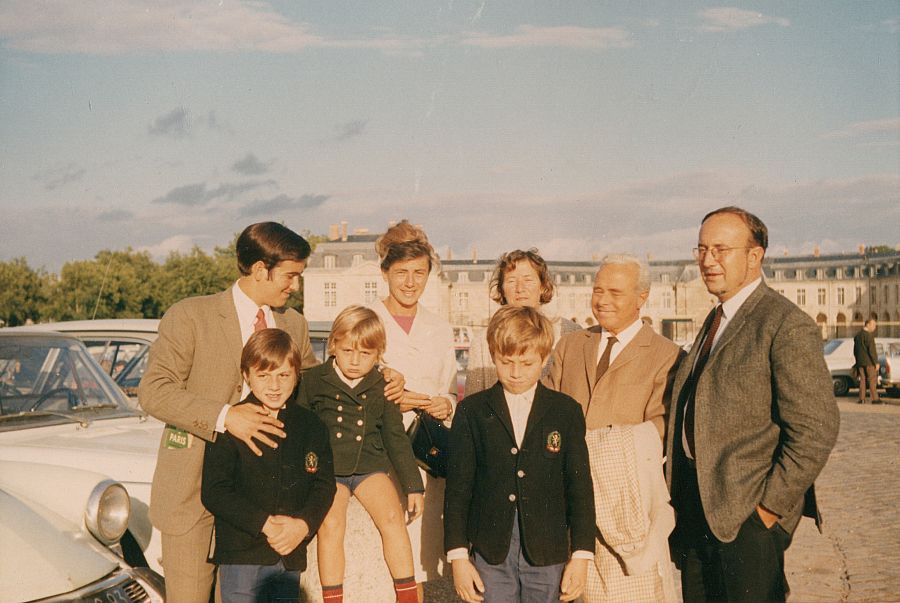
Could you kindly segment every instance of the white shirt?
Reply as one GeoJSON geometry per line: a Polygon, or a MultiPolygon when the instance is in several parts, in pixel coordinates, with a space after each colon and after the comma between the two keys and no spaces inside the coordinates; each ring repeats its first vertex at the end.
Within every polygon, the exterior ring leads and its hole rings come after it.
{"type": "MultiPolygon", "coordinates": [[[[519,394],[515,394],[504,389],[504,395],[512,423],[516,445],[520,447],[525,434],[528,418],[532,407],[537,385],[536,382],[531,388],[519,394]]],[[[447,562],[468,558],[468,550],[464,547],[458,547],[447,552],[447,562]]],[[[594,556],[590,551],[577,550],[573,552],[572,559],[582,559],[593,560],[594,556]]]]}
{"type": "Polygon", "coordinates": [[[347,377],[341,370],[336,362],[334,362],[333,367],[337,375],[341,380],[343,382],[348,385],[351,389],[355,387],[365,378],[361,377],[353,379],[347,377]]]}
{"type": "MultiPolygon", "coordinates": [[[[263,310],[267,328],[275,328],[274,316],[269,305],[259,306],[242,291],[237,280],[232,287],[232,298],[238,317],[243,347],[253,333],[259,309],[263,310]]],[[[225,417],[230,405],[225,404],[218,416],[215,430],[220,433],[225,433],[225,417]]],[[[250,392],[249,384],[242,380],[241,400],[245,399],[250,392]]]]}
{"type": "MultiPolygon", "coordinates": [[[[711,346],[710,353],[714,350],[731,319],[735,316],[739,309],[762,282],[762,278],[759,277],[744,287],[736,294],[728,300],[721,303],[722,309],[722,315],[711,346]]],[[[694,451],[689,448],[684,423],[682,426],[682,446],[686,456],[691,459],[695,459],[694,451]]],[[[694,360],[692,372],[696,366],[696,363],[699,357],[699,351],[694,360]]],[[[702,349],[705,337],[703,341],[700,341],[695,344],[701,346],[697,349],[702,349]]],[[[693,403],[688,400],[688,404],[693,403]]]]}
{"type": "Polygon", "coordinates": [[[643,326],[642,320],[638,318],[626,328],[621,330],[616,336],[603,328],[601,339],[598,346],[597,357],[598,364],[608,343],[608,338],[614,336],[618,340],[610,352],[609,362],[611,366],[615,359],[620,353],[637,334],[643,326]]]}

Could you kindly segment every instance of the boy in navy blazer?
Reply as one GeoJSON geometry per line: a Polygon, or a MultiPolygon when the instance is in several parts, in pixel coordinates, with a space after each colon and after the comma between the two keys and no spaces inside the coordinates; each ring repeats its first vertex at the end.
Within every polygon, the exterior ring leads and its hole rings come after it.
{"type": "Polygon", "coordinates": [[[587,565],[593,559],[595,524],[593,493],[585,435],[585,421],[579,404],[566,395],[544,388],[539,382],[542,369],[553,347],[552,324],[534,308],[504,306],[491,318],[487,333],[488,346],[500,379],[495,386],[465,399],[458,407],[452,424],[450,464],[446,487],[444,521],[446,558],[452,563],[455,591],[466,602],[572,601],[581,595],[586,579],[587,565]]]}

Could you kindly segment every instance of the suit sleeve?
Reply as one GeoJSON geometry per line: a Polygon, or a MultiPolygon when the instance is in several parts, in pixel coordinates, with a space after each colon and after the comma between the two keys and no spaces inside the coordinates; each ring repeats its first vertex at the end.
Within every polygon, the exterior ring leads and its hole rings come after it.
{"type": "Polygon", "coordinates": [[[684,352],[678,349],[667,358],[659,364],[657,371],[653,378],[653,387],[645,409],[644,421],[652,421],[663,439],[665,435],[667,413],[671,407],[672,389],[675,375],[684,352]]]}
{"type": "Polygon", "coordinates": [[[559,391],[561,386],[563,366],[563,359],[565,355],[565,351],[567,338],[562,336],[553,349],[550,360],[550,370],[541,380],[542,384],[549,389],[559,391]]]}
{"type": "Polygon", "coordinates": [[[218,416],[227,400],[213,400],[186,390],[186,383],[193,366],[196,349],[196,322],[191,315],[191,310],[185,303],[177,303],[166,312],[159,324],[158,337],[149,350],[147,369],[141,380],[138,391],[140,404],[147,413],[163,422],[184,429],[209,442],[215,438],[214,430],[218,416]]]}
{"type": "Polygon", "coordinates": [[[773,417],[781,429],[781,444],[766,482],[761,502],[762,506],[781,516],[790,514],[824,466],[837,438],[839,426],[839,412],[833,394],[833,387],[821,350],[821,340],[817,327],[806,315],[790,314],[773,339],[771,350],[771,371],[773,382],[773,417]]]}
{"type": "Polygon", "coordinates": [[[462,547],[468,549],[467,524],[474,486],[475,470],[477,462],[473,435],[467,410],[469,405],[465,400],[458,408],[452,423],[450,442],[452,453],[449,459],[448,475],[446,480],[444,510],[444,544],[445,552],[462,547]]]}
{"type": "Polygon", "coordinates": [[[410,440],[405,431],[403,425],[402,415],[397,405],[390,401],[383,399],[383,424],[381,430],[382,438],[387,452],[405,494],[416,493],[423,493],[425,489],[413,452],[410,440]]]}
{"type": "Polygon", "coordinates": [[[595,533],[596,527],[594,498],[588,451],[585,438],[586,432],[585,421],[579,405],[572,400],[571,425],[569,440],[571,444],[566,455],[566,491],[567,517],[570,530],[572,551],[595,551],[595,533]]]}
{"type": "Polygon", "coordinates": [[[323,422],[316,417],[310,417],[310,435],[311,443],[310,448],[318,455],[318,469],[314,476],[309,493],[300,512],[296,516],[306,522],[309,528],[308,541],[318,530],[331,507],[336,490],[336,486],[333,468],[333,458],[329,440],[329,433],[323,422]]]}
{"type": "Polygon", "coordinates": [[[216,517],[254,536],[259,535],[269,515],[237,489],[234,477],[238,466],[239,456],[234,439],[230,437],[220,437],[214,442],[206,442],[201,488],[201,500],[204,506],[216,517]]]}

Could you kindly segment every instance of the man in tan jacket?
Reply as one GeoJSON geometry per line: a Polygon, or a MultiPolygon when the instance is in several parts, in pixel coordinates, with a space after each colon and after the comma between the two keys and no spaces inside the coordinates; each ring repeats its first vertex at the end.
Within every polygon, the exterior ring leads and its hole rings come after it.
{"type": "Polygon", "coordinates": [[[635,425],[648,420],[655,424],[662,439],[670,389],[680,350],[672,341],[657,334],[640,320],[640,310],[649,295],[650,283],[649,268],[636,257],[628,254],[614,254],[604,258],[596,274],[591,304],[598,326],[562,336],[553,352],[551,371],[544,383],[572,397],[582,405],[588,430],[611,425],[635,425]]]}
{"type": "MultiPolygon", "coordinates": [[[[161,319],[158,339],[150,349],[148,365],[139,388],[139,403],[151,415],[167,424],[160,445],[151,493],[150,518],[162,535],[162,563],[166,580],[167,600],[177,603],[208,603],[216,567],[208,561],[214,519],[201,503],[200,490],[205,441],[213,441],[219,433],[230,432],[258,454],[260,444],[275,447],[284,434],[281,423],[256,405],[232,406],[250,391],[243,382],[239,365],[243,345],[255,330],[273,326],[289,332],[302,353],[301,371],[318,363],[311,346],[306,319],[293,309],[283,308],[291,294],[300,289],[300,278],[312,249],[306,239],[278,223],[266,222],[249,225],[236,242],[237,260],[241,276],[231,288],[218,294],[184,299],[172,306],[161,319]]],[[[402,392],[403,380],[397,373],[389,385],[388,397],[393,400],[402,392]]]]}

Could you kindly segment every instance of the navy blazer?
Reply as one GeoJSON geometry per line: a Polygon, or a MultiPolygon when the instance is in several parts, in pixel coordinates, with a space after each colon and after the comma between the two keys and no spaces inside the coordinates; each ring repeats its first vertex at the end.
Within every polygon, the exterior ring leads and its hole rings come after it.
{"type": "MultiPolygon", "coordinates": [[[[290,403],[279,412],[278,419],[283,422],[286,436],[275,450],[260,444],[261,456],[257,456],[241,441],[227,432],[206,445],[201,492],[202,503],[215,516],[215,548],[211,560],[216,563],[235,564],[272,565],[282,559],[287,569],[304,571],[306,567],[306,547],[320,526],[331,506],[336,489],[332,458],[327,429],[313,412],[290,403]],[[286,515],[303,519],[309,527],[309,535],[295,550],[282,558],[271,548],[261,530],[270,515],[286,515]]],[[[252,393],[243,403],[259,403],[252,393]]]]}
{"type": "Polygon", "coordinates": [[[509,550],[514,517],[518,511],[522,547],[526,558],[532,565],[545,566],[567,562],[573,550],[594,551],[595,522],[593,488],[585,439],[585,423],[581,406],[569,396],[549,389],[538,383],[521,448],[516,445],[510,414],[500,382],[492,387],[464,399],[457,408],[451,431],[451,453],[445,495],[444,524],[445,550],[471,546],[491,564],[500,564],[506,557],[509,550]]]}

